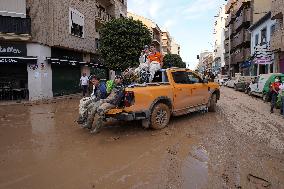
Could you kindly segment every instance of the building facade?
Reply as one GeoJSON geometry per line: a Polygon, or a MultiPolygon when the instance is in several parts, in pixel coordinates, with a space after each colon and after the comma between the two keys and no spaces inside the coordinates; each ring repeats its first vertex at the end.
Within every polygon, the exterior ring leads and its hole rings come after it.
{"type": "Polygon", "coordinates": [[[198,55],[199,62],[197,68],[198,72],[205,75],[210,72],[212,71],[213,56],[213,52],[205,51],[204,51],[199,54],[201,55],[198,55]]]}
{"type": "Polygon", "coordinates": [[[171,47],[171,54],[175,54],[180,55],[180,49],[181,51],[180,46],[180,45],[173,39],[172,38],[171,47]]]}
{"type": "Polygon", "coordinates": [[[247,29],[250,27],[252,20],[252,2],[249,0],[229,0],[226,6],[226,14],[228,14],[228,17],[226,21],[225,42],[225,63],[230,75],[235,75],[235,73],[242,73],[242,75],[249,75],[249,69],[243,68],[242,64],[250,58],[250,38],[251,40],[250,34],[247,29]]]}
{"type": "Polygon", "coordinates": [[[135,20],[140,20],[143,24],[147,26],[147,27],[150,31],[152,35],[152,43],[154,43],[158,51],[162,52],[162,32],[160,28],[156,23],[149,19],[139,15],[132,13],[128,12],[127,15],[129,18],[133,18],[135,20]]]}
{"type": "Polygon", "coordinates": [[[214,46],[213,59],[214,59],[212,67],[213,67],[213,72],[214,74],[218,74],[224,72],[225,72],[225,55],[224,57],[225,49],[224,45],[225,35],[225,24],[227,16],[227,15],[225,12],[225,6],[220,7],[220,8],[215,20],[214,27],[213,37],[214,41],[214,46]]]}
{"type": "Polygon", "coordinates": [[[274,34],[272,35],[271,42],[271,49],[275,54],[275,59],[277,66],[277,72],[279,72],[284,73],[284,31],[283,27],[284,21],[283,23],[284,8],[284,4],[283,0],[272,0],[271,10],[272,14],[272,19],[276,21],[276,25],[274,34]]]}
{"type": "Polygon", "coordinates": [[[274,53],[271,50],[270,44],[271,42],[271,37],[275,32],[276,22],[275,20],[271,20],[271,12],[269,12],[261,18],[250,27],[249,29],[251,33],[251,53],[252,59],[251,64],[246,65],[250,67],[251,75],[257,75],[262,74],[273,73],[277,72],[277,65],[275,61],[274,53]]]}
{"type": "Polygon", "coordinates": [[[171,53],[171,49],[172,39],[168,31],[162,31],[162,51],[163,55],[169,54],[171,53]]]}
{"type": "MultiPolygon", "coordinates": [[[[21,22],[20,27],[12,27],[12,29],[24,28],[30,26],[26,33],[14,31],[17,35],[13,40],[25,38],[26,48],[26,57],[36,57],[34,62],[27,62],[26,66],[27,72],[27,87],[30,100],[35,100],[49,98],[59,95],[74,93],[79,91],[79,80],[82,72],[89,74],[96,68],[103,68],[102,63],[97,55],[97,51],[99,47],[99,30],[103,23],[115,18],[123,17],[127,15],[127,1],[119,0],[103,0],[91,1],[61,0],[55,1],[49,0],[45,1],[29,0],[24,1],[12,0],[14,3],[9,0],[1,1],[1,11],[2,14],[0,19],[15,19],[9,23],[18,23],[20,19],[16,19],[6,12],[10,12],[11,6],[20,11],[21,19],[27,19],[21,22]]],[[[1,36],[1,44],[6,42],[11,39],[10,35],[11,31],[1,31],[1,35],[6,35],[6,37],[1,36]]],[[[1,22],[2,24],[7,22],[1,22]]]]}

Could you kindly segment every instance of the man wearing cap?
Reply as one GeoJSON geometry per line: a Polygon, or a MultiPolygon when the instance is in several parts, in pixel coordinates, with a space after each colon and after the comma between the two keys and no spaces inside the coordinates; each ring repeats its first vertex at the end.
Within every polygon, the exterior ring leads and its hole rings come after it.
{"type": "Polygon", "coordinates": [[[90,132],[93,133],[97,133],[102,126],[103,125],[103,121],[105,117],[105,113],[109,110],[113,108],[118,106],[123,98],[124,94],[124,91],[123,80],[122,76],[117,75],[115,78],[114,83],[115,81],[115,86],[112,90],[108,97],[97,102],[95,104],[92,108],[88,114],[88,117],[86,122],[83,127],[90,129],[92,128],[93,122],[96,115],[98,116],[98,119],[97,119],[95,128],[90,132]]]}
{"type": "Polygon", "coordinates": [[[145,44],[144,49],[141,53],[141,55],[139,59],[139,63],[140,63],[138,68],[135,69],[135,71],[139,76],[142,83],[147,82],[149,82],[149,61],[148,57],[150,53],[148,45],[146,45],[145,44]]]}
{"type": "Polygon", "coordinates": [[[79,117],[77,122],[80,124],[82,124],[86,121],[87,117],[87,113],[89,109],[90,109],[94,106],[96,102],[107,97],[106,87],[105,83],[100,83],[99,79],[95,76],[91,76],[90,79],[89,79],[93,86],[93,91],[91,95],[91,97],[86,97],[80,100],[79,109],[79,117]]]}

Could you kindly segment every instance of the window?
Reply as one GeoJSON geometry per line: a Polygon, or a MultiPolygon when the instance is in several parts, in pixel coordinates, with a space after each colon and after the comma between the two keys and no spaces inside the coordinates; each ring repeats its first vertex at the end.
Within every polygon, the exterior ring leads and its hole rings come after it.
{"type": "Polygon", "coordinates": [[[82,38],[84,37],[84,15],[77,11],[77,10],[70,8],[69,9],[69,33],[72,35],[82,38]]]}
{"type": "Polygon", "coordinates": [[[195,73],[189,72],[180,71],[178,72],[174,72],[173,74],[173,78],[175,82],[175,83],[182,84],[188,84],[201,83],[201,78],[194,74],[195,73]]]}
{"type": "Polygon", "coordinates": [[[276,26],[277,25],[273,24],[270,29],[270,33],[271,37],[275,32],[276,28],[276,26]]]}
{"type": "Polygon", "coordinates": [[[255,45],[256,47],[259,43],[259,34],[256,34],[255,37],[255,45]]]}
{"type": "Polygon", "coordinates": [[[267,41],[267,28],[265,28],[261,30],[261,45],[265,44],[267,41]]]}

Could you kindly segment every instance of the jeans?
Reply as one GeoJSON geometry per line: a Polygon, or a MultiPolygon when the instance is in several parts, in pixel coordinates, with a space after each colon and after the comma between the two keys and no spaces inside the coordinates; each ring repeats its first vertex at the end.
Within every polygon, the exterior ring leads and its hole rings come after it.
{"type": "Polygon", "coordinates": [[[83,92],[83,96],[85,96],[87,92],[88,88],[88,85],[82,85],[83,92]]]}
{"type": "Polygon", "coordinates": [[[271,102],[271,110],[272,112],[276,104],[278,94],[274,92],[272,93],[271,94],[271,99],[272,97],[271,102]]]}
{"type": "Polygon", "coordinates": [[[281,96],[281,104],[282,104],[281,108],[283,117],[284,117],[284,96],[281,96]]]}

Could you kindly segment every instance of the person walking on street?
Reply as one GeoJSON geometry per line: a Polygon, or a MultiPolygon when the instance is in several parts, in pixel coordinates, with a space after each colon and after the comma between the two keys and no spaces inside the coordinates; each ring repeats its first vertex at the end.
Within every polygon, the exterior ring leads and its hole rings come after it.
{"type": "Polygon", "coordinates": [[[279,88],[280,84],[281,85],[280,81],[278,77],[275,78],[275,83],[274,81],[271,85],[271,98],[272,96],[271,103],[271,108],[270,112],[272,113],[274,112],[274,108],[276,104],[278,94],[280,89],[279,88]]]}
{"type": "Polygon", "coordinates": [[[89,79],[87,75],[85,74],[87,73],[83,73],[83,74],[80,79],[80,84],[82,88],[83,92],[83,97],[86,95],[88,88],[89,79]]]}
{"type": "Polygon", "coordinates": [[[156,72],[160,70],[163,66],[163,59],[161,53],[157,51],[155,45],[153,44],[151,44],[150,49],[151,53],[148,55],[149,63],[150,61],[149,67],[150,75],[149,82],[152,82],[154,78],[156,72]]]}
{"type": "Polygon", "coordinates": [[[284,80],[279,87],[279,94],[281,98],[281,113],[283,116],[284,119],[284,80]]]}

